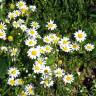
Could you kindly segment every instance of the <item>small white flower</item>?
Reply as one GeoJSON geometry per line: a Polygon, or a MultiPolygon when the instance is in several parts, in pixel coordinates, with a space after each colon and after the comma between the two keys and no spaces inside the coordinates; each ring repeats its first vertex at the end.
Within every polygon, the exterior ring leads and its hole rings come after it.
{"type": "Polygon", "coordinates": [[[63,39],[61,39],[58,43],[61,45],[69,45],[70,43],[69,38],[67,37],[63,37],[63,39]]]}
{"type": "Polygon", "coordinates": [[[25,86],[25,91],[28,96],[31,95],[31,96],[35,94],[34,91],[34,86],[31,84],[29,84],[25,86]]]}
{"type": "Polygon", "coordinates": [[[56,77],[62,77],[64,74],[64,70],[63,70],[60,68],[59,68],[55,70],[54,73],[56,77]]]}
{"type": "Polygon", "coordinates": [[[73,51],[76,50],[76,51],[80,49],[80,48],[79,44],[75,43],[73,43],[70,45],[73,51]]]}
{"type": "Polygon", "coordinates": [[[6,40],[6,35],[5,31],[1,31],[0,29],[0,39],[6,40]]]}
{"type": "Polygon", "coordinates": [[[20,16],[21,12],[19,10],[15,10],[13,11],[15,16],[18,17],[16,16],[20,16]]]}
{"type": "Polygon", "coordinates": [[[44,42],[50,44],[52,42],[49,36],[45,36],[43,39],[44,42]]]}
{"type": "Polygon", "coordinates": [[[8,17],[11,21],[11,19],[15,19],[16,15],[16,14],[13,13],[15,12],[10,12],[8,13],[8,17]]]}
{"type": "Polygon", "coordinates": [[[35,29],[38,29],[40,27],[39,23],[34,21],[35,22],[31,22],[31,26],[35,29]]]}
{"type": "Polygon", "coordinates": [[[38,34],[36,30],[37,29],[28,29],[27,32],[28,35],[34,37],[35,38],[38,34]]]}
{"type": "Polygon", "coordinates": [[[86,34],[84,31],[80,30],[78,30],[75,34],[74,32],[74,36],[78,42],[81,42],[85,40],[87,35],[86,34]]]}
{"type": "Polygon", "coordinates": [[[20,26],[18,22],[14,21],[13,23],[13,27],[18,28],[20,26]]]}
{"type": "Polygon", "coordinates": [[[7,83],[12,86],[15,86],[16,85],[15,82],[14,78],[9,78],[7,83]]]}
{"type": "Polygon", "coordinates": [[[27,53],[28,53],[28,55],[31,59],[35,59],[40,56],[40,49],[38,48],[30,48],[27,53]]]}
{"type": "Polygon", "coordinates": [[[22,24],[20,27],[23,32],[27,30],[27,29],[26,25],[22,24]]]}
{"type": "Polygon", "coordinates": [[[0,31],[3,31],[7,29],[5,24],[1,22],[0,23],[0,31]]]}
{"type": "Polygon", "coordinates": [[[57,25],[53,23],[55,22],[50,20],[50,22],[47,22],[46,28],[47,26],[48,30],[55,30],[57,27],[57,25]]]}
{"type": "Polygon", "coordinates": [[[26,3],[24,1],[20,1],[15,5],[20,9],[25,6],[26,6],[26,3]]]}
{"type": "Polygon", "coordinates": [[[51,52],[53,48],[49,45],[45,45],[47,46],[43,46],[45,47],[45,51],[46,53],[50,53],[51,52]]]}
{"type": "Polygon", "coordinates": [[[16,56],[19,50],[17,49],[19,48],[14,48],[10,49],[10,51],[11,55],[10,53],[11,56],[16,56]]]}
{"type": "Polygon", "coordinates": [[[8,75],[11,77],[15,78],[19,76],[20,74],[19,70],[18,69],[14,67],[10,67],[8,71],[8,75]]]}
{"type": "Polygon", "coordinates": [[[72,74],[68,74],[64,76],[63,81],[66,83],[70,83],[71,84],[73,82],[74,78],[72,74]]]}
{"type": "Polygon", "coordinates": [[[72,51],[70,45],[60,45],[60,48],[65,52],[71,52],[72,51]]]}
{"type": "Polygon", "coordinates": [[[34,64],[36,65],[33,65],[33,69],[34,73],[38,73],[36,74],[41,73],[41,70],[42,66],[38,64],[34,64]]]}
{"type": "Polygon", "coordinates": [[[94,45],[90,43],[89,43],[84,46],[87,52],[88,51],[92,51],[94,49],[94,45]]]}
{"type": "Polygon", "coordinates": [[[30,46],[35,46],[37,44],[37,40],[29,38],[25,41],[26,46],[27,45],[30,46]]]}

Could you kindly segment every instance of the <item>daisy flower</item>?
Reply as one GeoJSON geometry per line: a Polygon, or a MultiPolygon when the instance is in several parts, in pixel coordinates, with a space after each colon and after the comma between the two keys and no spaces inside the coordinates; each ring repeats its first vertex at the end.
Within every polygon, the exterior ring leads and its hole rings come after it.
{"type": "Polygon", "coordinates": [[[60,45],[60,48],[65,52],[71,52],[72,51],[70,45],[60,45]]]}
{"type": "Polygon", "coordinates": [[[40,49],[38,48],[30,48],[27,53],[28,53],[28,55],[31,59],[35,59],[40,56],[40,49]]]}
{"type": "Polygon", "coordinates": [[[13,67],[11,67],[10,69],[9,67],[8,74],[9,76],[15,78],[19,76],[20,74],[19,70],[17,68],[13,67]]]}
{"type": "Polygon", "coordinates": [[[41,73],[41,70],[42,66],[38,64],[34,64],[36,65],[33,65],[33,69],[34,73],[38,73],[36,74],[41,73]]]}
{"type": "Polygon", "coordinates": [[[74,78],[72,74],[68,74],[64,76],[63,81],[66,83],[70,83],[71,84],[73,82],[74,78]]]}
{"type": "Polygon", "coordinates": [[[5,31],[1,31],[0,29],[0,39],[6,40],[6,35],[5,31]]]}
{"type": "Polygon", "coordinates": [[[18,48],[13,48],[11,49],[10,50],[11,55],[10,53],[11,56],[16,56],[19,51],[18,48]]]}
{"type": "Polygon", "coordinates": [[[94,49],[94,45],[90,43],[89,43],[84,46],[87,52],[88,51],[92,51],[94,49]]]}
{"type": "Polygon", "coordinates": [[[70,45],[73,51],[76,50],[76,51],[80,49],[80,48],[79,44],[75,43],[73,43],[70,45]]]}
{"type": "Polygon", "coordinates": [[[24,1],[20,1],[15,5],[20,9],[25,6],[26,6],[26,3],[24,1]]]}
{"type": "Polygon", "coordinates": [[[45,74],[51,75],[51,68],[48,66],[43,66],[42,68],[42,72],[45,76],[45,74]]]}
{"type": "Polygon", "coordinates": [[[46,53],[50,53],[51,52],[53,48],[49,45],[45,45],[47,46],[43,46],[45,47],[45,51],[46,53]]]}
{"type": "Polygon", "coordinates": [[[48,22],[47,23],[46,28],[47,26],[48,30],[55,30],[57,27],[57,25],[53,23],[55,22],[51,20],[48,22]]]}
{"type": "Polygon", "coordinates": [[[12,86],[15,86],[15,82],[14,78],[9,78],[7,83],[12,86]]]}
{"type": "Polygon", "coordinates": [[[45,86],[44,87],[44,88],[53,86],[54,82],[52,79],[53,78],[48,77],[50,78],[42,78],[43,80],[39,83],[45,86]]]}
{"type": "Polygon", "coordinates": [[[10,12],[8,13],[8,17],[11,21],[11,19],[15,19],[16,15],[16,14],[13,13],[15,12],[10,12]]]}
{"type": "Polygon", "coordinates": [[[66,45],[70,44],[69,38],[67,37],[63,37],[63,39],[61,39],[58,43],[61,45],[66,45]]]}
{"type": "Polygon", "coordinates": [[[5,24],[1,22],[0,25],[0,31],[3,31],[7,29],[5,24]]]}
{"type": "Polygon", "coordinates": [[[34,29],[38,29],[40,26],[38,22],[33,21],[32,23],[31,21],[31,25],[34,29]]]}
{"type": "Polygon", "coordinates": [[[44,42],[50,44],[52,42],[49,36],[45,36],[43,39],[44,42]]]}
{"type": "Polygon", "coordinates": [[[19,10],[15,10],[13,11],[16,17],[19,16],[20,16],[21,12],[19,10]]]}
{"type": "Polygon", "coordinates": [[[31,95],[31,96],[35,94],[34,92],[34,88],[32,84],[29,84],[25,86],[25,93],[26,91],[27,95],[31,95]]]}
{"type": "Polygon", "coordinates": [[[23,32],[27,30],[27,26],[23,24],[22,23],[20,27],[23,32]]]}
{"type": "Polygon", "coordinates": [[[75,34],[74,32],[74,36],[78,42],[81,42],[85,40],[87,35],[86,34],[84,31],[80,30],[78,30],[75,34]]]}
{"type": "Polygon", "coordinates": [[[20,26],[18,22],[14,21],[13,22],[12,24],[14,28],[18,28],[20,26]]]}
{"type": "Polygon", "coordinates": [[[64,74],[64,70],[60,69],[62,68],[57,68],[59,69],[54,70],[54,73],[56,77],[62,77],[64,74]]]}
{"type": "Polygon", "coordinates": [[[35,46],[37,44],[37,40],[29,38],[25,41],[26,46],[27,45],[30,46],[35,46]]]}
{"type": "Polygon", "coordinates": [[[37,29],[31,29],[31,28],[27,30],[27,33],[29,36],[36,37],[38,34],[36,30],[37,29]]]}
{"type": "Polygon", "coordinates": [[[35,64],[44,65],[46,64],[46,60],[45,62],[44,58],[37,58],[37,61],[36,59],[35,64]]]}
{"type": "Polygon", "coordinates": [[[2,46],[0,47],[1,51],[7,52],[8,50],[9,49],[5,46],[2,46]]]}

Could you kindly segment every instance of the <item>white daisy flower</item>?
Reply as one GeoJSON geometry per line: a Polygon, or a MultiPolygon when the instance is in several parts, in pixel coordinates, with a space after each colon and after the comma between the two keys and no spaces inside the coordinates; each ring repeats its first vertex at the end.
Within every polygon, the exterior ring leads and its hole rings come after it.
{"type": "Polygon", "coordinates": [[[11,19],[15,19],[16,15],[16,14],[13,13],[15,12],[10,12],[8,13],[8,17],[11,21],[11,19]]]}
{"type": "Polygon", "coordinates": [[[28,96],[31,95],[31,96],[35,94],[34,91],[34,86],[31,84],[29,84],[25,86],[25,92],[26,92],[28,96]]]}
{"type": "Polygon", "coordinates": [[[63,39],[61,39],[58,43],[61,45],[66,45],[70,44],[69,38],[67,37],[63,37],[63,39]]]}
{"type": "Polygon", "coordinates": [[[90,43],[89,43],[84,46],[87,52],[88,51],[92,51],[94,49],[94,45],[90,43]]]}
{"type": "Polygon", "coordinates": [[[64,76],[63,81],[66,83],[70,83],[71,84],[73,82],[74,78],[72,74],[68,74],[64,76]]]}
{"type": "Polygon", "coordinates": [[[32,23],[31,21],[31,25],[34,29],[38,29],[40,26],[38,22],[33,21],[32,23]]]}
{"type": "Polygon", "coordinates": [[[18,28],[20,26],[18,22],[14,21],[13,21],[12,25],[13,23],[13,27],[18,28]]]}
{"type": "Polygon", "coordinates": [[[45,62],[44,58],[37,58],[37,61],[36,59],[35,64],[36,64],[39,65],[37,64],[41,65],[45,65],[46,64],[46,60],[45,62]]]}
{"type": "Polygon", "coordinates": [[[0,23],[0,31],[3,31],[7,29],[5,24],[1,22],[0,23]]]}
{"type": "Polygon", "coordinates": [[[43,80],[39,83],[45,86],[44,87],[44,88],[53,86],[54,82],[52,79],[53,78],[43,78],[43,80]]]}
{"type": "Polygon", "coordinates": [[[8,74],[9,76],[15,78],[19,76],[20,74],[19,70],[17,68],[13,67],[11,67],[10,69],[9,67],[8,74]]]}
{"type": "Polygon", "coordinates": [[[56,43],[54,44],[58,43],[58,42],[60,38],[56,36],[57,35],[52,33],[50,34],[49,35],[50,40],[53,44],[56,43]]]}
{"type": "Polygon", "coordinates": [[[76,50],[77,52],[80,48],[79,44],[75,43],[73,43],[70,45],[73,51],[76,50]]]}
{"type": "Polygon", "coordinates": [[[20,27],[23,32],[27,30],[27,26],[23,24],[22,23],[20,27]]]}
{"type": "Polygon", "coordinates": [[[19,16],[20,16],[21,12],[19,10],[15,10],[13,11],[16,17],[19,16]]]}
{"type": "Polygon", "coordinates": [[[11,55],[10,53],[11,56],[16,56],[17,55],[19,51],[18,48],[14,48],[10,49],[10,51],[11,55]]]}
{"type": "Polygon", "coordinates": [[[15,5],[20,9],[25,6],[26,6],[26,3],[24,1],[20,1],[15,5]]]}
{"type": "Polygon", "coordinates": [[[12,86],[15,86],[16,85],[15,82],[14,78],[8,78],[8,82],[7,83],[12,86]]]}
{"type": "Polygon", "coordinates": [[[55,30],[57,27],[57,25],[53,23],[55,22],[50,20],[50,22],[47,22],[46,28],[47,26],[48,30],[55,30]]]}
{"type": "Polygon", "coordinates": [[[35,39],[28,38],[25,42],[26,45],[31,46],[35,46],[37,44],[37,40],[35,39]]]}
{"type": "Polygon", "coordinates": [[[20,19],[17,21],[19,25],[22,25],[26,22],[22,19],[20,19]]]}
{"type": "Polygon", "coordinates": [[[81,42],[85,40],[87,35],[86,34],[84,31],[80,30],[78,30],[75,34],[74,32],[74,36],[78,42],[81,42]]]}
{"type": "Polygon", "coordinates": [[[28,29],[27,32],[28,35],[34,37],[35,38],[38,34],[36,30],[37,29],[28,29]]]}
{"type": "Polygon", "coordinates": [[[27,53],[28,53],[28,55],[31,59],[35,59],[40,56],[40,49],[38,48],[30,48],[27,53]]]}
{"type": "Polygon", "coordinates": [[[43,39],[44,42],[50,44],[52,42],[49,36],[45,36],[43,39]]]}
{"type": "Polygon", "coordinates": [[[45,51],[46,53],[50,53],[51,52],[53,48],[49,45],[45,45],[47,46],[43,46],[45,47],[45,51]]]}
{"type": "Polygon", "coordinates": [[[60,48],[65,52],[71,52],[72,51],[70,45],[60,45],[60,48]]]}
{"type": "Polygon", "coordinates": [[[42,68],[42,72],[45,76],[45,74],[51,75],[51,68],[48,66],[43,66],[42,68]]]}
{"type": "Polygon", "coordinates": [[[54,73],[56,77],[62,77],[64,74],[64,70],[60,69],[62,68],[57,68],[59,69],[54,70],[54,73]]]}
{"type": "Polygon", "coordinates": [[[6,35],[5,31],[1,31],[0,29],[0,39],[6,40],[6,35]]]}
{"type": "Polygon", "coordinates": [[[36,65],[33,65],[33,69],[34,73],[38,73],[36,74],[41,73],[41,71],[42,65],[38,64],[34,64],[36,65]]]}

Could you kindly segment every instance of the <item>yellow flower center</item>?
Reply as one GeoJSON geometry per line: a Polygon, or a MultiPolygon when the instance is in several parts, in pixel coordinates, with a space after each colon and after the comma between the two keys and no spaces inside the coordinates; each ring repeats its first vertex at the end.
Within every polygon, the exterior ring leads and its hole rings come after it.
{"type": "Polygon", "coordinates": [[[66,79],[68,81],[72,80],[73,79],[69,76],[67,76],[66,79]]]}
{"type": "Polygon", "coordinates": [[[29,41],[30,46],[32,44],[34,43],[31,41],[29,41]]]}
{"type": "Polygon", "coordinates": [[[83,36],[83,34],[79,33],[78,36],[80,38],[84,37],[83,36]]]}
{"type": "Polygon", "coordinates": [[[87,46],[88,50],[89,49],[93,48],[91,46],[87,46]]]}
{"type": "Polygon", "coordinates": [[[74,44],[73,47],[73,48],[77,48],[79,46],[74,44]]]}
{"type": "Polygon", "coordinates": [[[10,85],[14,85],[15,83],[15,81],[14,80],[10,80],[10,85]]]}
{"type": "Polygon", "coordinates": [[[42,60],[38,60],[38,63],[41,64],[43,63],[42,60]]]}
{"type": "Polygon", "coordinates": [[[48,28],[52,28],[54,25],[55,24],[48,24],[48,28]]]}
{"type": "Polygon", "coordinates": [[[33,30],[30,32],[33,36],[35,34],[34,30],[33,30]]]}
{"type": "Polygon", "coordinates": [[[37,50],[36,52],[35,50],[30,53],[35,56],[37,55],[37,50]]]}
{"type": "Polygon", "coordinates": [[[46,69],[45,68],[44,73],[48,73],[48,70],[46,69]]]}
{"type": "Polygon", "coordinates": [[[39,66],[35,66],[35,70],[40,70],[40,67],[39,66]]]}
{"type": "Polygon", "coordinates": [[[16,70],[14,70],[10,73],[15,74],[16,74],[16,70]]]}

